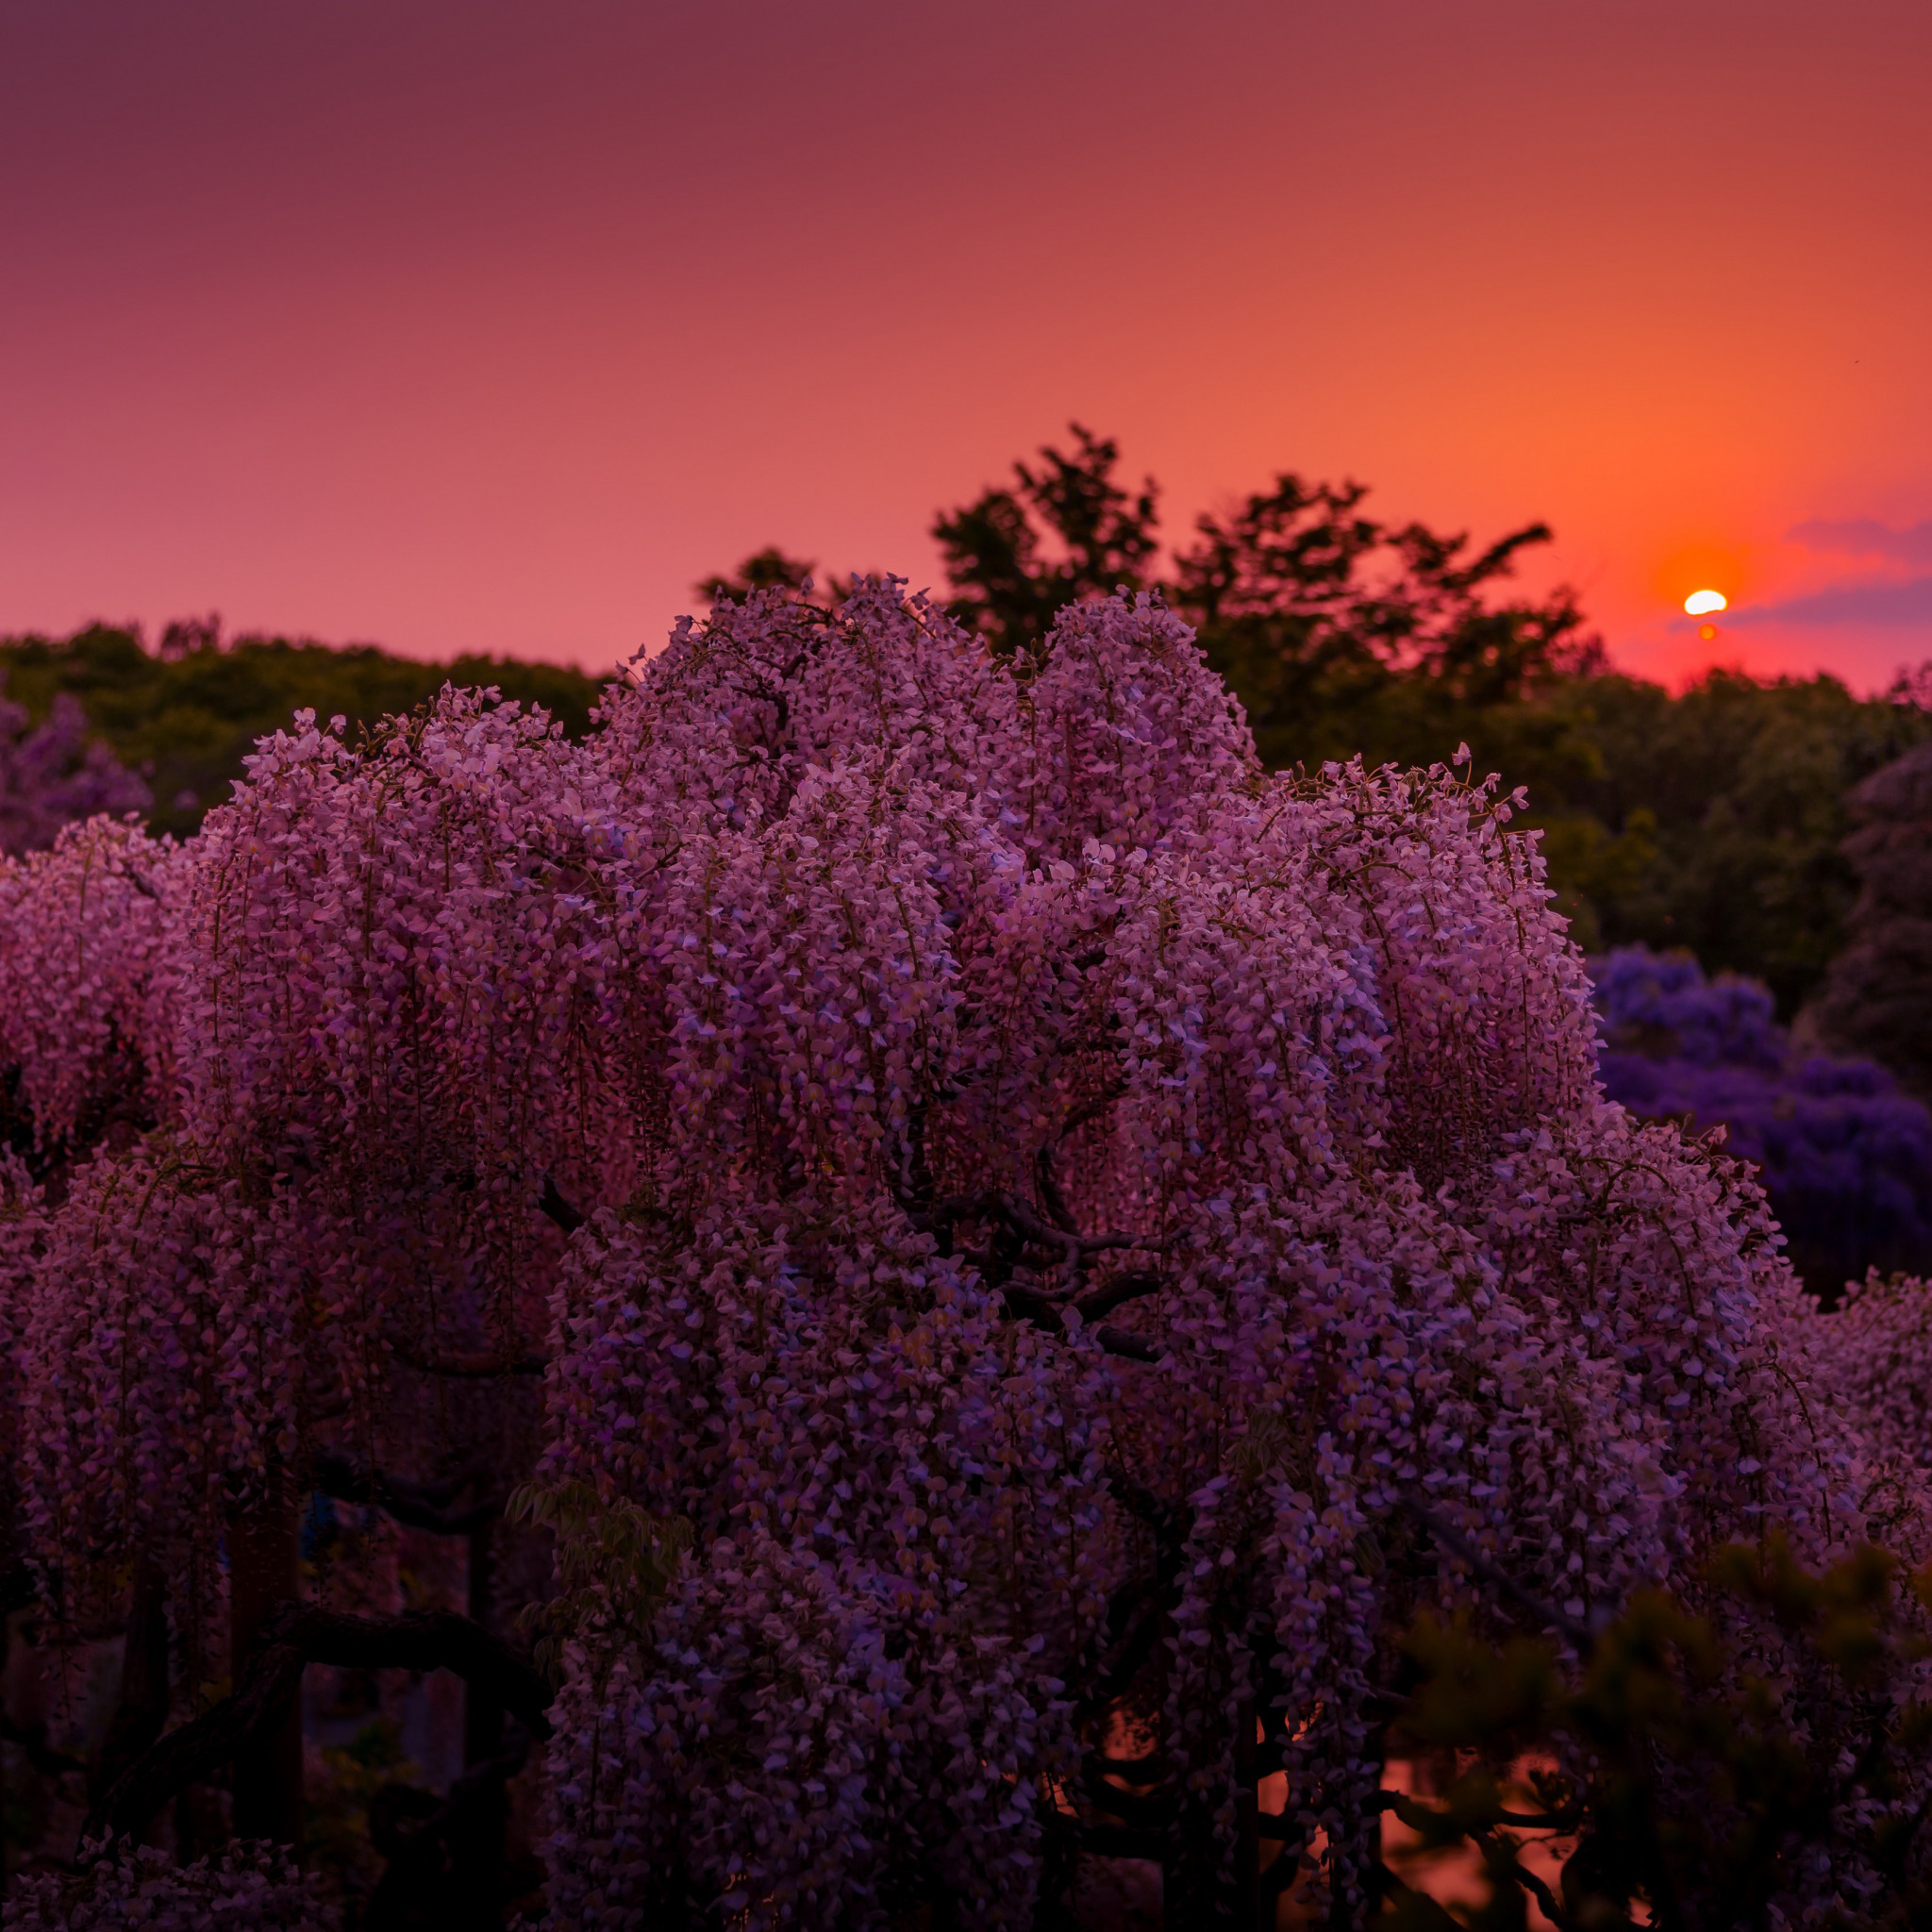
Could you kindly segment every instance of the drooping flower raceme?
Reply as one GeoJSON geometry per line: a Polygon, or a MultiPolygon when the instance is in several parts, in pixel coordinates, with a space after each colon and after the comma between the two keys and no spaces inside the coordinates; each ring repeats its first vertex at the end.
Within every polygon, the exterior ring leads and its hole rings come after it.
{"type": "MultiPolygon", "coordinates": [[[[165,982],[178,1020],[165,1056],[175,1092],[158,1131],[81,1169],[37,1266],[27,1317],[28,1491],[49,1582],[76,1614],[95,1579],[113,1589],[133,1548],[158,1552],[198,1610],[220,1614],[220,1542],[238,1511],[292,1512],[318,1448],[332,1447],[404,1475],[430,1474],[464,1446],[450,1436],[460,1417],[433,1379],[448,1357],[514,1360],[541,1341],[560,1233],[531,1209],[544,1176],[595,1193],[625,1186],[625,1115],[601,1099],[602,1052],[617,1040],[600,983],[604,921],[581,854],[580,758],[547,722],[451,692],[432,713],[393,725],[359,753],[307,717],[261,746],[235,803],[212,814],[159,903],[176,935],[165,982]]],[[[97,820],[25,876],[63,886],[97,820]]],[[[94,1062],[69,1048],[47,1084],[56,1098],[94,1062]]],[[[14,934],[57,968],[59,951],[33,925],[14,934]]],[[[70,1029],[91,1052],[93,1005],[83,996],[70,1029]]]]}
{"type": "Polygon", "coordinates": [[[174,841],[156,841],[118,820],[97,817],[63,828],[50,849],[0,860],[0,1068],[7,1074],[0,1110],[18,1151],[42,1171],[81,1158],[105,1137],[122,1143],[172,1115],[175,1108],[182,901],[192,861],[174,841]]]}
{"type": "Polygon", "coordinates": [[[329,1921],[318,1890],[277,1847],[242,1843],[184,1868],[171,1868],[165,1854],[155,1847],[126,1848],[76,1878],[58,1872],[28,1874],[7,1907],[8,1932],[108,1932],[108,1928],[136,1925],[166,1932],[323,1932],[329,1921]]]}

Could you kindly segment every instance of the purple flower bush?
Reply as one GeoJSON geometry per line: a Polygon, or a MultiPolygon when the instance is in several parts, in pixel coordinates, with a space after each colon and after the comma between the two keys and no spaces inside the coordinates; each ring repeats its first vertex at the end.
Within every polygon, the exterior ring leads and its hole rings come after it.
{"type": "Polygon", "coordinates": [[[326,1932],[327,1919],[312,1880],[307,1881],[285,1854],[272,1846],[242,1844],[186,1867],[173,1867],[158,1848],[125,1846],[75,1878],[52,1872],[25,1876],[5,1912],[8,1932],[108,1932],[108,1928],[147,1927],[152,1932],[253,1932],[274,1926],[280,1932],[326,1932]]]}
{"type": "Polygon", "coordinates": [[[1730,1154],[1754,1164],[1801,1274],[1829,1301],[1869,1271],[1932,1270],[1932,1115],[1873,1062],[1796,1056],[1761,983],[1727,976],[1710,982],[1689,955],[1659,956],[1635,946],[1614,952],[1591,965],[1605,1042],[1598,1066],[1607,1094],[1644,1119],[1680,1119],[1695,1131],[1724,1124],[1730,1154]]]}
{"type": "MultiPolygon", "coordinates": [[[[1323,1924],[1365,1924],[1379,1909],[1382,1743],[1403,1633],[1427,1609],[1503,1638],[1541,1601],[1567,1629],[1596,1624],[1654,1581],[1702,1606],[1713,1549],[1777,1527],[1817,1563],[1855,1542],[1881,1464],[1902,1548],[1932,1549],[1921,1480],[1874,1449],[1751,1168],[1604,1097],[1591,987],[1508,801],[1455,765],[1270,775],[1186,627],[1146,596],[1068,608],[1042,653],[1010,664],[891,578],[861,583],[835,613],[764,592],[680,627],[576,746],[541,716],[460,691],[355,745],[307,714],[262,744],[238,794],[180,847],[98,820],[0,873],[6,992],[44,1002],[5,1042],[40,1145],[70,1149],[58,1202],[10,1168],[0,1287],[13,1301],[17,1516],[52,1618],[110,1619],[138,1561],[162,1579],[186,1683],[295,1643],[261,1607],[266,1549],[294,1559],[305,1498],[352,1463],[358,1500],[424,1497],[455,1456],[489,1451],[521,1486],[508,1514],[554,1533],[561,1591],[532,1624],[560,1681],[546,1720],[550,1911],[564,1927],[1034,1925],[1093,1855],[1160,1857],[1172,1924],[1204,1923],[1297,1883],[1323,1924]],[[152,1127],[91,1140],[89,1097],[137,1072],[152,1127]],[[542,1407],[526,1442],[512,1396],[535,1367],[542,1407]]],[[[1875,1925],[1880,1867],[1932,1803],[1932,1771],[1868,1792],[1848,1764],[1835,1835],[1774,1873],[1780,1922],[1875,1925]]],[[[1711,1055],[1771,1053],[1759,1009],[1733,1002],[1682,1030],[1711,1055]]],[[[1806,1667],[1773,1626],[1724,1667],[1737,1684],[1806,1667]]],[[[168,1738],[115,1791],[164,1790],[168,1738]]],[[[1724,1899],[1690,1897],[1683,1924],[1724,1924],[1724,1899]]],[[[133,1837],[143,1814],[110,1792],[107,1824],[133,1837]]]]}
{"type": "Polygon", "coordinates": [[[104,743],[88,739],[86,716],[78,699],[65,691],[57,696],[48,718],[35,727],[25,707],[6,697],[0,687],[0,854],[17,855],[51,844],[62,824],[101,813],[144,812],[153,802],[148,786],[125,769],[104,743]]]}

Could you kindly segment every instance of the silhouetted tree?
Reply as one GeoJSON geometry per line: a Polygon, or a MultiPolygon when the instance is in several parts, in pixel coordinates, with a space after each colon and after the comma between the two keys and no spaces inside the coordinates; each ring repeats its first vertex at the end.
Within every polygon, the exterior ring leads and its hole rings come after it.
{"type": "Polygon", "coordinates": [[[1157,488],[1150,477],[1134,495],[1114,481],[1118,445],[1074,423],[1069,426],[1076,446],[1071,454],[1044,446],[1038,470],[1018,462],[1012,488],[986,490],[972,505],[937,517],[933,528],[956,592],[950,611],[963,626],[985,637],[998,655],[1037,657],[1057,613],[1067,603],[1145,588],[1158,546],[1157,488]]]}
{"type": "Polygon", "coordinates": [[[1846,1049],[1878,1055],[1918,1093],[1932,1097],[1932,742],[1919,745],[1855,788],[1847,803],[1856,828],[1844,843],[1845,855],[1859,875],[1862,891],[1847,922],[1850,944],[1832,961],[1813,1014],[1822,1036],[1846,1049]]]}
{"type": "Polygon", "coordinates": [[[1541,598],[1491,604],[1486,594],[1511,574],[1519,552],[1550,540],[1546,525],[1530,524],[1467,558],[1468,536],[1444,536],[1419,523],[1391,526],[1362,512],[1363,485],[1314,483],[1283,472],[1272,491],[1250,495],[1234,514],[1200,516],[1195,544],[1176,556],[1169,601],[1196,627],[1208,658],[1241,696],[1265,760],[1275,766],[1370,750],[1375,756],[1441,758],[1453,742],[1376,744],[1377,738],[1407,740],[1407,712],[1439,737],[1460,723],[1446,713],[1516,702],[1557,678],[1600,668],[1603,651],[1566,588],[1541,598]]]}
{"type": "Polygon", "coordinates": [[[789,556],[775,545],[769,545],[745,558],[731,575],[712,574],[699,580],[693,587],[695,592],[712,605],[726,600],[741,600],[756,591],[780,590],[802,592],[813,580],[815,563],[789,556]]]}

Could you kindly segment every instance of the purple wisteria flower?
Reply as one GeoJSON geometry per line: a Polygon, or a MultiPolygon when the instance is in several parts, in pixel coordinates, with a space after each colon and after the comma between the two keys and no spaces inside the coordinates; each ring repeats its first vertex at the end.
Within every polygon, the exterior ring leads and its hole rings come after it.
{"type": "Polygon", "coordinates": [[[1873,1062],[1802,1056],[1776,1021],[1772,995],[1760,982],[1725,975],[1710,981],[1689,954],[1659,955],[1633,946],[1591,961],[1603,1038],[1600,1069],[1607,1093],[1643,1119],[1679,1118],[1700,1130],[1723,1122],[1732,1154],[1754,1163],[1807,1285],[1829,1298],[1869,1269],[1924,1271],[1932,1264],[1932,1112],[1900,1091],[1890,1074],[1873,1062]]]}
{"type": "Polygon", "coordinates": [[[62,824],[100,813],[144,811],[153,802],[148,786],[122,765],[105,743],[88,739],[86,715],[78,700],[67,691],[57,696],[48,718],[34,726],[26,708],[4,696],[4,680],[0,680],[0,852],[16,855],[51,845],[62,824]]]}

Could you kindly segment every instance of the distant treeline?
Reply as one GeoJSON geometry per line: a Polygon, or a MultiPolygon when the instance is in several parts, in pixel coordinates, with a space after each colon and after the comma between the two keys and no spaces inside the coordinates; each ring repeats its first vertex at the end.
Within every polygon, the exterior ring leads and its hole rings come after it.
{"type": "MultiPolygon", "coordinates": [[[[966,507],[938,515],[933,527],[954,587],[953,613],[1007,655],[1035,654],[1062,604],[1120,587],[1155,590],[1195,627],[1208,658],[1244,705],[1263,759],[1274,770],[1362,755],[1371,765],[1443,762],[1467,741],[1477,770],[1528,788],[1527,824],[1542,828],[1551,876],[1586,952],[1630,945],[1690,949],[1710,974],[1730,970],[1764,980],[1790,1021],[1840,949],[1858,882],[1842,851],[1849,791],[1932,733],[1924,675],[1865,701],[1830,676],[1766,681],[1717,671],[1676,697],[1655,683],[1613,673],[1569,590],[1534,597],[1503,593],[1519,552],[1550,537],[1534,524],[1473,553],[1468,539],[1370,517],[1361,485],[1312,483],[1288,473],[1229,511],[1200,517],[1191,537],[1162,554],[1154,481],[1128,490],[1116,478],[1117,446],[1074,425],[1071,449],[1047,449],[966,507]]],[[[708,596],[804,582],[813,566],[771,547],[697,586],[708,596]]],[[[836,580],[817,600],[837,602],[836,580]]]]}
{"type": "Polygon", "coordinates": [[[506,697],[542,706],[575,737],[585,732],[600,684],[574,669],[476,656],[434,664],[395,656],[371,645],[331,647],[314,641],[246,636],[224,641],[215,620],[172,624],[153,648],[136,628],[93,625],[63,640],[24,634],[0,639],[0,693],[42,720],[63,691],[79,699],[92,724],[125,766],[144,778],[154,797],[151,822],[156,829],[184,835],[196,828],[205,810],[225,799],[258,737],[288,725],[295,710],[309,707],[324,720],[340,713],[354,730],[424,703],[447,682],[465,687],[497,686],[506,697]]]}
{"type": "MultiPolygon", "coordinates": [[[[1230,511],[1199,518],[1191,541],[1162,552],[1156,485],[1121,486],[1116,445],[1075,426],[1071,450],[1055,449],[933,525],[953,589],[952,612],[1004,655],[1036,655],[1062,604],[1121,586],[1157,591],[1189,621],[1244,707],[1271,768],[1346,758],[1428,764],[1469,743],[1478,769],[1529,789],[1528,823],[1542,829],[1553,881],[1584,948],[1689,948],[1709,973],[1734,971],[1764,980],[1788,1022],[1812,993],[1842,940],[1858,883],[1842,851],[1850,789],[1932,734],[1924,674],[1877,699],[1857,699],[1832,676],[1764,681],[1718,671],[1674,697],[1661,686],[1611,672],[1572,593],[1507,594],[1517,553],[1549,536],[1536,524],[1473,553],[1467,540],[1369,516],[1360,485],[1308,483],[1289,473],[1230,511]]],[[[543,706],[575,736],[584,732],[599,683],[571,669],[471,656],[434,665],[363,647],[249,636],[223,641],[213,622],[172,624],[153,647],[134,629],[95,625],[66,639],[0,638],[3,691],[39,720],[68,691],[120,760],[148,782],[156,828],[185,835],[226,791],[255,741],[306,707],[364,724],[421,704],[447,680],[543,706]]],[[[708,598],[803,584],[813,566],[770,548],[696,587],[708,598]]],[[[837,580],[809,594],[836,606],[837,580]]]]}

